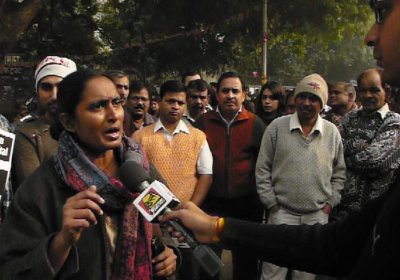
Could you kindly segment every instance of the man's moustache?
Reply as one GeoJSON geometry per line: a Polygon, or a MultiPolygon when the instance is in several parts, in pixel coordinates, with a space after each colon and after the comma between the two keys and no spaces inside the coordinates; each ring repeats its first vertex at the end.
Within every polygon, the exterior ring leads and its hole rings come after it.
{"type": "Polygon", "coordinates": [[[143,104],[139,104],[135,106],[134,109],[144,109],[144,105],[143,104]]]}

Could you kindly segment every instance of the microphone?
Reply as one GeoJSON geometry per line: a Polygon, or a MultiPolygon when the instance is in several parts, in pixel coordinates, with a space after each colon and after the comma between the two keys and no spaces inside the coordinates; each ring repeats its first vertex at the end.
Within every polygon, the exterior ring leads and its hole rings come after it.
{"type": "MultiPolygon", "coordinates": [[[[156,180],[149,185],[150,178],[147,172],[143,169],[141,165],[134,161],[125,161],[119,169],[119,178],[128,190],[132,192],[140,192],[141,194],[134,200],[133,204],[150,223],[155,220],[158,215],[172,211],[169,207],[174,207],[178,205],[179,201],[167,186],[156,180]]],[[[193,255],[198,262],[210,277],[216,276],[224,265],[222,261],[218,257],[209,247],[203,244],[199,244],[195,239],[192,233],[178,220],[171,220],[167,223],[176,230],[183,234],[187,243],[193,250],[193,255]]]]}
{"type": "Polygon", "coordinates": [[[127,161],[122,164],[119,170],[119,177],[129,191],[142,193],[133,201],[135,206],[149,222],[157,222],[157,217],[165,211],[168,211],[167,208],[177,206],[180,202],[172,192],[162,183],[156,180],[149,184],[150,178],[147,172],[137,163],[133,161],[127,161]]]}

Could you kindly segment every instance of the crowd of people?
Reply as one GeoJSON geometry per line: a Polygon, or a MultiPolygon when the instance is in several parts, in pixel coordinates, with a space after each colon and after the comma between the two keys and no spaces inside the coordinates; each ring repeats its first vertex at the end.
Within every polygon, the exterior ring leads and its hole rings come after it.
{"type": "Polygon", "coordinates": [[[199,73],[188,71],[179,79],[165,81],[158,90],[144,81],[133,80],[122,70],[99,73],[82,70],[68,57],[48,56],[39,63],[35,71],[36,109],[12,124],[0,115],[1,129],[16,133],[11,181],[6,186],[16,194],[0,225],[0,279],[172,279],[185,280],[218,279],[219,275],[211,277],[200,267],[190,247],[179,232],[168,233],[163,224],[150,224],[131,203],[139,195],[119,179],[118,169],[126,161],[135,161],[147,171],[151,179],[164,182],[181,202],[179,209],[160,218],[162,222],[178,218],[193,232],[199,241],[207,243],[220,258],[223,249],[232,250],[232,279],[318,279],[327,275],[349,279],[397,279],[396,253],[400,246],[398,235],[399,223],[394,216],[400,199],[397,184],[400,161],[400,115],[396,113],[399,82],[400,0],[371,0],[377,19],[366,38],[366,43],[375,47],[375,55],[382,68],[371,68],[359,73],[356,86],[343,80],[328,82],[318,73],[305,75],[292,90],[277,81],[267,81],[253,99],[249,97],[245,82],[238,73],[230,71],[221,74],[217,82],[208,84],[199,73]],[[161,240],[162,250],[154,250],[154,240],[161,240]]]}

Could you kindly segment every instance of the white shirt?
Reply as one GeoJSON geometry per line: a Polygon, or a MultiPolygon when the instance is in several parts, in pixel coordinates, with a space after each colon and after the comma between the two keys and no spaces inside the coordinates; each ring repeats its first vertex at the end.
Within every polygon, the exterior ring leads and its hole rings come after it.
{"type": "MultiPolygon", "coordinates": [[[[197,174],[204,175],[212,175],[213,157],[206,138],[200,149],[198,157],[196,169],[197,169],[197,174]]],[[[180,119],[179,123],[171,135],[162,123],[160,119],[156,123],[154,129],[154,134],[161,129],[165,137],[168,141],[172,141],[174,136],[174,135],[181,133],[191,134],[186,124],[180,119]]]]}
{"type": "Polygon", "coordinates": [[[224,122],[226,123],[229,128],[230,126],[233,122],[234,122],[236,118],[242,111],[243,106],[241,106],[232,119],[229,121],[224,118],[219,109],[219,106],[217,106],[216,111],[224,122]]]}
{"type": "Polygon", "coordinates": [[[381,116],[382,119],[384,119],[386,115],[390,110],[388,105],[386,102],[382,107],[377,110],[377,111],[381,116]]]}
{"type": "MultiPolygon", "coordinates": [[[[296,112],[290,116],[290,120],[289,127],[290,131],[292,131],[296,129],[298,129],[304,134],[303,130],[298,117],[298,113],[296,112]]],[[[319,131],[322,137],[323,135],[323,128],[322,119],[319,114],[316,121],[309,135],[307,136],[311,137],[314,133],[315,131],[319,131]]]]}

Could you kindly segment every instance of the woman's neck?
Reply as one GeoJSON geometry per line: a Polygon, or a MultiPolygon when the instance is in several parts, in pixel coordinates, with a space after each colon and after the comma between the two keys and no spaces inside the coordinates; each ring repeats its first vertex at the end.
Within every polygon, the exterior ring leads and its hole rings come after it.
{"type": "Polygon", "coordinates": [[[114,155],[114,151],[113,150],[109,150],[104,153],[98,154],[86,151],[86,154],[90,161],[100,169],[109,175],[113,177],[117,177],[118,173],[118,163],[114,155]]]}

